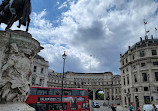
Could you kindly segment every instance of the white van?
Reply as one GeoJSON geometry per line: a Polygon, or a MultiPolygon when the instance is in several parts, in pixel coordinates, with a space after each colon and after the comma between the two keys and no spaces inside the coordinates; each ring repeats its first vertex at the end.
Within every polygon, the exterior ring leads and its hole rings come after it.
{"type": "MultiPolygon", "coordinates": [[[[151,111],[153,107],[152,104],[145,104],[143,107],[143,111],[151,111]]],[[[155,106],[158,108],[158,105],[155,106]]]]}

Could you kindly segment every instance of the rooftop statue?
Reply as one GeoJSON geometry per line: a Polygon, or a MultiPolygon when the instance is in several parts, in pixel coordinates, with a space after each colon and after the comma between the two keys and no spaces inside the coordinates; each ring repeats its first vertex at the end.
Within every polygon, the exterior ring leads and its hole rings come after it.
{"type": "Polygon", "coordinates": [[[32,8],[31,5],[31,1],[29,0],[2,0],[2,4],[0,6],[0,24],[2,23],[7,24],[7,26],[5,30],[9,29],[13,24],[14,22],[19,21],[19,25],[16,27],[20,28],[22,24],[23,25],[25,26],[27,25],[26,31],[28,31],[30,20],[30,16],[32,8]]]}

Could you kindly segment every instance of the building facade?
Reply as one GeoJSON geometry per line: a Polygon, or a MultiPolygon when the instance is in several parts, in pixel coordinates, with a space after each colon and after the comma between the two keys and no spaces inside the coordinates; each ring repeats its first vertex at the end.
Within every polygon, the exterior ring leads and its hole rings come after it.
{"type": "Polygon", "coordinates": [[[30,77],[30,81],[32,85],[32,86],[36,86],[47,87],[48,75],[48,69],[49,65],[48,61],[47,61],[42,57],[38,55],[37,54],[33,60],[32,71],[32,76],[30,77]]]}
{"type": "Polygon", "coordinates": [[[140,106],[142,108],[144,104],[153,103],[158,103],[158,39],[153,39],[152,35],[150,40],[149,38],[148,40],[148,36],[147,35],[143,41],[141,37],[140,40],[140,41],[135,44],[135,45],[131,47],[129,46],[128,50],[122,56],[120,53],[120,59],[121,81],[122,103],[124,107],[128,107],[130,104],[130,102],[134,102],[136,107],[140,106]]]}
{"type": "MultiPolygon", "coordinates": [[[[99,91],[103,91],[104,93],[104,101],[108,103],[113,103],[120,104],[121,102],[121,83],[120,85],[121,80],[121,76],[119,75],[114,75],[110,72],[100,73],[80,73],[70,72],[66,72],[64,75],[64,88],[83,88],[88,90],[90,99],[95,100],[97,100],[98,99],[97,94],[99,91]]],[[[61,87],[62,85],[62,74],[58,74],[54,72],[50,72],[48,76],[48,78],[49,78],[47,83],[48,87],[61,87]]]]}

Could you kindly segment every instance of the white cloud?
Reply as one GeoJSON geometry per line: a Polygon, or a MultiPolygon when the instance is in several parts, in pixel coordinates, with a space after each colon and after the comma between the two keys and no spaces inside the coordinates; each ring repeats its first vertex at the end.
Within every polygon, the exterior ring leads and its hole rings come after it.
{"type": "Polygon", "coordinates": [[[61,56],[65,50],[68,56],[66,60],[66,69],[71,71],[78,72],[90,72],[90,55],[93,55],[91,59],[91,71],[96,72],[102,72],[109,71],[119,73],[119,54],[124,53],[127,49],[128,45],[132,45],[139,40],[139,36],[144,36],[144,27],[143,20],[145,17],[148,21],[147,27],[150,31],[150,34],[154,34],[154,27],[158,25],[157,21],[158,17],[155,13],[158,7],[158,3],[150,0],[104,0],[79,0],[76,2],[68,0],[61,4],[58,9],[65,7],[69,7],[68,11],[62,13],[60,25],[56,27],[53,26],[52,21],[45,19],[46,13],[47,15],[47,10],[43,10],[42,12],[38,13],[33,12],[32,19],[33,27],[30,27],[30,32],[34,37],[40,41],[43,47],[45,48],[40,54],[44,57],[50,62],[52,68],[58,72],[62,72],[62,58],[61,56]]]}

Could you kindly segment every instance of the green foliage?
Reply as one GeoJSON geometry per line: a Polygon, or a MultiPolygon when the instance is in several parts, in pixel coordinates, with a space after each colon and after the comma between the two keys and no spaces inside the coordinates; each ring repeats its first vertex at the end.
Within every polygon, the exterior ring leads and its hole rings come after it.
{"type": "Polygon", "coordinates": [[[104,94],[102,93],[97,93],[98,100],[104,100],[104,94]]]}

